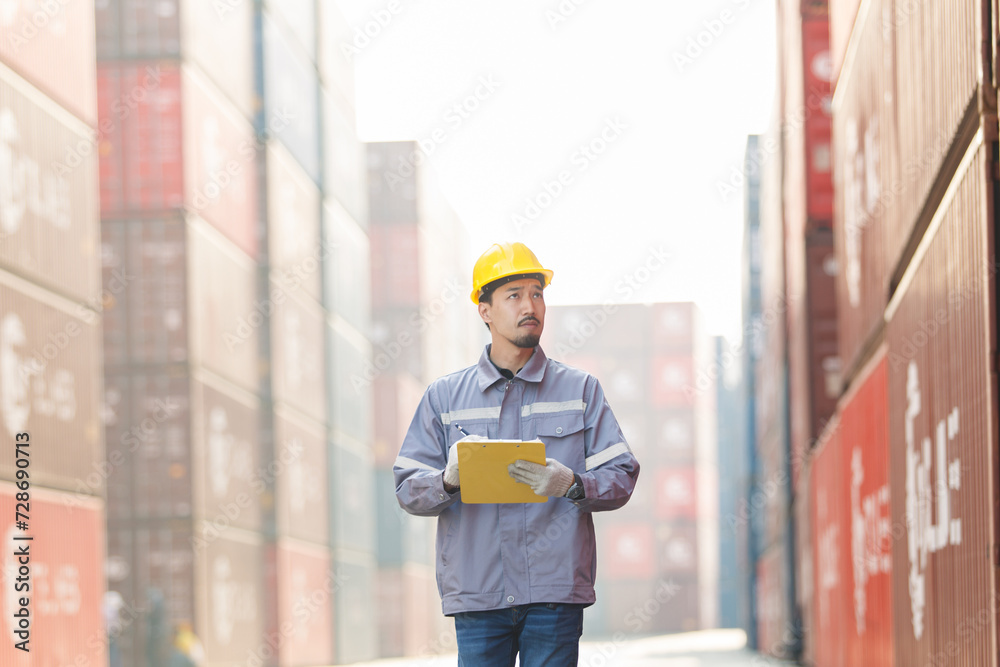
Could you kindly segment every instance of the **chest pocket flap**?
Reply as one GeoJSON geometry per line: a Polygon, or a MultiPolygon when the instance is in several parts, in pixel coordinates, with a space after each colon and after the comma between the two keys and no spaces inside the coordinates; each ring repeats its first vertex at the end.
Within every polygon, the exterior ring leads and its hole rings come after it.
{"type": "Polygon", "coordinates": [[[539,437],[547,437],[558,438],[580,433],[584,428],[584,422],[582,410],[564,413],[540,416],[535,416],[535,431],[539,437]]]}

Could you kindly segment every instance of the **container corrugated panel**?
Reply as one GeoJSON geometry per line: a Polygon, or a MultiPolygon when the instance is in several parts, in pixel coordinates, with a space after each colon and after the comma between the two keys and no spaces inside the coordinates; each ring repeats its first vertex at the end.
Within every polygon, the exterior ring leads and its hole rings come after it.
{"type": "Polygon", "coordinates": [[[221,3],[205,2],[201,0],[184,0],[181,10],[182,46],[185,59],[198,65],[225,96],[239,111],[244,118],[253,118],[255,99],[253,65],[253,4],[241,2],[221,3]]]}
{"type": "Polygon", "coordinates": [[[104,290],[104,339],[105,367],[124,369],[131,364],[163,364],[182,363],[188,358],[187,259],[185,223],[179,219],[133,221],[106,221],[101,225],[104,290]]]}
{"type": "Polygon", "coordinates": [[[273,298],[257,299],[256,265],[218,231],[195,219],[187,225],[190,347],[189,353],[192,363],[203,366],[253,392],[258,390],[258,329],[265,324],[265,316],[273,312],[276,304],[273,298]]]}
{"type": "Polygon", "coordinates": [[[5,518],[3,524],[4,553],[0,562],[5,573],[4,620],[1,624],[3,641],[0,645],[0,661],[10,666],[85,664],[103,664],[107,659],[107,645],[103,619],[100,609],[105,588],[103,571],[105,532],[103,504],[92,498],[79,505],[67,494],[48,492],[33,487],[30,491],[28,531],[15,527],[15,511],[25,511],[15,498],[19,490],[12,484],[2,483],[0,487],[0,508],[5,518]],[[15,634],[15,614],[21,608],[19,599],[22,595],[29,598],[30,627],[24,652],[14,646],[26,638],[15,634]],[[15,554],[22,549],[28,549],[29,590],[15,591],[15,577],[25,561],[15,554]],[[31,541],[16,539],[30,535],[31,541]]]}
{"type": "Polygon", "coordinates": [[[650,441],[647,445],[654,449],[658,460],[666,463],[670,462],[694,464],[696,452],[695,447],[695,428],[694,415],[691,410],[657,410],[653,416],[653,431],[649,435],[650,441]]]}
{"type": "Polygon", "coordinates": [[[695,371],[693,357],[685,355],[656,355],[652,359],[649,381],[650,391],[650,402],[657,407],[670,407],[679,408],[692,405],[694,397],[693,390],[695,386],[695,371]]]}
{"type": "Polygon", "coordinates": [[[693,467],[685,468],[670,468],[664,467],[655,471],[656,499],[656,510],[655,515],[657,519],[692,519],[696,517],[698,508],[697,495],[696,472],[693,467]]]}
{"type": "Polygon", "coordinates": [[[282,291],[280,287],[271,282],[271,292],[275,305],[271,323],[272,356],[271,362],[274,399],[291,406],[321,423],[326,417],[325,413],[327,402],[324,369],[327,365],[324,342],[324,313],[318,305],[299,298],[305,296],[282,291]]]}
{"type": "Polygon", "coordinates": [[[362,449],[334,442],[329,448],[330,458],[329,513],[332,525],[330,529],[331,543],[334,547],[347,548],[363,551],[374,551],[376,538],[374,528],[375,513],[372,499],[375,478],[368,453],[362,449]]]}
{"type": "Polygon", "coordinates": [[[423,356],[423,348],[430,335],[426,310],[407,307],[380,308],[373,312],[371,330],[372,356],[370,365],[364,364],[366,370],[363,379],[367,385],[386,374],[408,374],[413,377],[423,377],[427,364],[423,356]]]}
{"type": "Polygon", "coordinates": [[[263,39],[265,92],[264,96],[265,120],[271,132],[270,136],[276,137],[284,144],[314,182],[320,184],[319,97],[319,84],[316,69],[308,65],[290,45],[272,18],[265,12],[263,18],[263,39]]]}
{"type": "Polygon", "coordinates": [[[862,0],[833,0],[829,3],[830,25],[830,40],[831,70],[835,85],[839,85],[839,78],[850,40],[858,38],[858,32],[855,23],[855,19],[862,0]]]}
{"type": "Polygon", "coordinates": [[[379,640],[379,656],[383,658],[400,657],[404,655],[405,625],[412,618],[421,618],[408,615],[406,606],[402,604],[400,599],[403,588],[403,569],[399,567],[380,567],[376,575],[377,629],[379,640]]]}
{"type": "Polygon", "coordinates": [[[280,647],[278,664],[282,667],[294,667],[332,664],[334,660],[333,647],[333,607],[342,585],[331,568],[330,555],[326,548],[296,541],[280,541],[277,546],[277,595],[278,603],[277,626],[268,630],[285,638],[280,647]]]}
{"type": "Polygon", "coordinates": [[[275,411],[275,464],[276,517],[279,535],[324,544],[328,543],[328,513],[327,452],[325,444],[325,435],[321,427],[279,407],[275,411]]]}
{"type": "Polygon", "coordinates": [[[244,664],[256,656],[266,661],[268,652],[274,643],[291,641],[289,638],[269,637],[265,633],[263,585],[264,552],[260,537],[254,534],[232,529],[206,546],[198,555],[195,569],[197,586],[192,587],[191,594],[195,595],[196,615],[195,632],[202,641],[208,664],[244,664]]]}
{"type": "MultiPolygon", "coordinates": [[[[841,392],[841,371],[837,334],[838,330],[835,285],[837,266],[831,237],[823,235],[818,238],[812,239],[806,249],[808,280],[807,314],[808,318],[809,358],[810,429],[808,434],[809,442],[815,442],[825,424],[834,413],[837,400],[841,392]]],[[[793,481],[797,477],[796,462],[804,458],[804,451],[799,450],[798,455],[793,451],[793,481]]]]}
{"type": "Polygon", "coordinates": [[[941,655],[947,660],[955,646],[960,649],[960,665],[991,665],[997,663],[995,592],[997,401],[994,370],[996,350],[994,217],[993,142],[985,143],[980,129],[962,161],[886,312],[887,325],[891,503],[893,524],[903,530],[892,551],[895,646],[897,664],[916,664],[941,655]]]}
{"type": "Polygon", "coordinates": [[[368,186],[366,170],[366,148],[357,135],[354,109],[339,95],[334,95],[325,90],[322,94],[324,133],[324,186],[327,195],[336,198],[357,222],[365,228],[368,224],[368,186]]]}
{"type": "Polygon", "coordinates": [[[280,143],[270,142],[267,149],[268,225],[269,261],[272,272],[272,279],[289,289],[300,289],[318,302],[321,298],[322,265],[324,260],[329,261],[333,248],[329,240],[324,248],[321,244],[320,217],[321,195],[318,189],[280,143]]]}
{"type": "Polygon", "coordinates": [[[424,390],[411,374],[393,372],[381,375],[375,378],[372,384],[373,418],[373,465],[378,468],[387,470],[391,469],[398,453],[406,431],[424,390]]]}
{"type": "Polygon", "coordinates": [[[398,306],[417,309],[420,305],[421,282],[419,264],[419,231],[417,225],[393,224],[373,224],[370,230],[372,307],[375,314],[380,314],[383,308],[398,306]]]}
{"type": "Polygon", "coordinates": [[[98,245],[100,236],[96,195],[97,163],[91,130],[16,76],[0,70],[0,151],[4,156],[0,170],[0,264],[41,284],[83,301],[92,309],[100,310],[98,245]]]}
{"type": "Polygon", "coordinates": [[[332,354],[328,354],[328,359],[332,359],[333,371],[332,390],[328,397],[328,410],[333,428],[358,442],[367,443],[372,439],[372,386],[365,382],[367,366],[365,362],[373,354],[363,340],[358,340],[353,336],[349,338],[334,328],[328,337],[332,346],[332,354]]]}
{"type": "Polygon", "coordinates": [[[368,181],[370,221],[372,225],[415,225],[417,221],[417,211],[416,207],[417,191],[415,170],[406,171],[405,165],[409,164],[413,151],[418,150],[414,141],[405,142],[381,142],[368,144],[368,181]]]}
{"type": "Polygon", "coordinates": [[[115,59],[170,58],[180,55],[180,15],[178,0],[105,0],[97,3],[96,24],[98,58],[106,60],[115,59]]]}
{"type": "Polygon", "coordinates": [[[628,524],[618,523],[608,526],[598,550],[601,561],[600,576],[609,581],[632,580],[648,580],[656,577],[657,563],[654,533],[651,523],[647,521],[628,524]]]}
{"type": "Polygon", "coordinates": [[[687,578],[679,575],[638,582],[609,582],[603,586],[604,594],[603,600],[608,633],[623,633],[629,636],[696,631],[700,629],[699,614],[699,588],[697,579],[687,578]]]}
{"type": "MultiPolygon", "coordinates": [[[[335,607],[334,616],[335,636],[334,645],[337,664],[348,664],[371,660],[378,656],[378,637],[376,633],[377,614],[372,602],[376,594],[377,580],[377,568],[372,557],[357,556],[353,557],[335,553],[333,567],[337,588],[334,598],[335,607]]],[[[422,615],[429,619],[433,618],[427,609],[422,615]]],[[[419,598],[425,600],[434,599],[428,596],[419,598]]],[[[428,646],[430,642],[425,642],[424,647],[428,646]]],[[[425,648],[421,653],[427,653],[425,648]]]]}
{"type": "Polygon", "coordinates": [[[352,44],[355,35],[351,32],[351,27],[335,3],[321,3],[317,7],[320,36],[318,43],[318,57],[320,73],[325,87],[329,90],[337,92],[350,109],[354,107],[355,91],[353,55],[341,45],[352,44]]]}
{"type": "Polygon", "coordinates": [[[892,10],[888,0],[867,1],[858,19],[850,49],[839,78],[834,99],[834,178],[836,199],[834,233],[839,270],[835,279],[837,284],[838,338],[842,366],[847,378],[861,361],[858,357],[864,344],[881,327],[888,293],[885,239],[892,217],[901,204],[894,144],[895,128],[892,33],[883,31],[883,16],[892,10]]]}
{"type": "Polygon", "coordinates": [[[896,69],[896,106],[899,137],[898,158],[902,177],[897,200],[899,209],[887,236],[887,253],[890,270],[896,268],[961,124],[967,108],[980,93],[987,98],[986,105],[992,105],[988,91],[983,88],[982,73],[993,71],[989,63],[984,61],[984,43],[992,43],[991,26],[983,24],[983,18],[988,15],[981,0],[961,0],[946,3],[922,0],[918,2],[896,3],[884,23],[888,22],[894,34],[896,69]],[[930,33],[936,36],[931,44],[927,38],[930,33]],[[906,113],[919,108],[922,113],[906,113]]]}
{"type": "Polygon", "coordinates": [[[59,2],[45,2],[41,0],[27,0],[8,3],[0,14],[0,30],[5,36],[0,42],[0,60],[11,67],[37,87],[91,126],[95,125],[97,119],[94,60],[95,49],[94,28],[94,0],[63,0],[59,2]]]}
{"type": "Polygon", "coordinates": [[[259,400],[251,394],[211,379],[207,374],[193,380],[191,410],[193,441],[191,460],[193,471],[193,502],[196,517],[223,529],[230,525],[253,530],[260,530],[263,496],[267,490],[268,468],[260,458],[259,433],[260,429],[259,400]]]}
{"type": "Polygon", "coordinates": [[[758,650],[763,654],[781,658],[789,658],[793,656],[799,639],[794,631],[791,573],[789,569],[789,545],[785,542],[780,542],[769,549],[757,562],[756,618],[757,622],[758,650]]]}
{"type": "Polygon", "coordinates": [[[255,258],[258,252],[257,231],[257,153],[253,128],[248,121],[219,94],[214,85],[190,68],[185,68],[183,79],[184,117],[184,138],[186,197],[189,206],[248,255],[255,258]]]}
{"type": "MultiPolygon", "coordinates": [[[[34,485],[77,491],[79,482],[86,479],[104,457],[100,399],[101,393],[101,343],[98,318],[92,313],[0,270],[0,434],[0,446],[13,453],[16,433],[28,432],[37,446],[32,455],[32,481],[34,485]],[[88,319],[80,319],[80,310],[88,319]]],[[[16,471],[15,458],[12,453],[0,462],[0,479],[13,480],[16,471]]],[[[102,496],[104,480],[100,478],[93,487],[87,486],[86,494],[102,496]]]]}
{"type": "Polygon", "coordinates": [[[659,523],[656,527],[656,547],[658,555],[657,569],[660,576],[684,575],[693,577],[697,575],[699,561],[698,554],[698,542],[697,527],[694,523],[677,521],[659,523]]]}
{"type": "Polygon", "coordinates": [[[806,207],[809,231],[829,227],[833,217],[833,188],[831,162],[831,109],[830,105],[831,85],[829,19],[824,16],[820,18],[804,18],[802,24],[802,52],[804,76],[806,113],[804,126],[806,207]]]}
{"type": "MultiPolygon", "coordinates": [[[[108,441],[108,456],[117,455],[127,460],[132,472],[131,479],[121,476],[111,479],[116,484],[131,485],[132,511],[137,519],[159,519],[190,516],[193,502],[190,406],[191,398],[189,377],[185,374],[136,372],[127,377],[128,412],[120,411],[119,416],[126,421],[119,429],[126,432],[116,441],[108,441]]],[[[124,386],[126,379],[123,375],[117,384],[124,386]]]]}
{"type": "Polygon", "coordinates": [[[372,325],[372,311],[370,282],[371,270],[371,245],[367,233],[335,203],[328,203],[324,210],[324,242],[331,250],[331,259],[326,266],[325,277],[327,300],[325,304],[327,309],[335,312],[360,332],[368,333],[372,325]]]}
{"type": "MultiPolygon", "coordinates": [[[[106,372],[104,376],[104,391],[103,418],[105,434],[107,466],[104,470],[106,488],[107,518],[110,525],[129,520],[133,515],[133,508],[131,482],[133,477],[132,464],[132,457],[129,453],[129,439],[136,437],[131,431],[131,409],[129,377],[106,372]]],[[[89,481],[86,478],[72,490],[78,494],[86,490],[89,481]]],[[[96,469],[92,474],[101,475],[96,469]]]]}
{"type": "Polygon", "coordinates": [[[184,199],[182,140],[181,78],[178,66],[165,62],[142,61],[133,63],[99,63],[97,74],[99,123],[100,187],[101,217],[129,217],[137,212],[160,213],[182,207],[184,199]]]}

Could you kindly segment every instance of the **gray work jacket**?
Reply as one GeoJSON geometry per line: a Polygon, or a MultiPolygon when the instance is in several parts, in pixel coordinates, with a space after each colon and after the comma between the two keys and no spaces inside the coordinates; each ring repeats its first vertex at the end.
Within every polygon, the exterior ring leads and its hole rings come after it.
{"type": "Polygon", "coordinates": [[[423,395],[394,466],[397,499],[403,509],[414,515],[438,517],[436,548],[436,575],[444,614],[488,610],[535,602],[591,604],[595,601],[596,549],[592,512],[619,509],[631,496],[640,468],[624,438],[596,378],[580,370],[548,359],[537,345],[529,361],[512,380],[507,381],[489,359],[489,345],[476,365],[435,380],[423,395]],[[450,445],[464,436],[453,424],[458,423],[469,433],[496,439],[543,440],[548,458],[556,459],[581,476],[586,498],[576,502],[558,496],[543,503],[505,504],[462,504],[461,489],[450,495],[442,484],[450,445]]]}

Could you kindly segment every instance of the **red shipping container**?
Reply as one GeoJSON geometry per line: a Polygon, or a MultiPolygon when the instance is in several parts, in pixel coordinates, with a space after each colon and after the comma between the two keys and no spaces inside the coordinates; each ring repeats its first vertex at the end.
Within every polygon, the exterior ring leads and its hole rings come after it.
{"type": "Polygon", "coordinates": [[[323,544],[329,544],[327,464],[327,451],[323,427],[302,418],[292,411],[277,407],[275,411],[275,473],[276,517],[278,535],[323,544]]]}
{"type": "Polygon", "coordinates": [[[257,145],[252,125],[243,117],[194,68],[186,68],[183,72],[185,182],[185,196],[190,208],[219,230],[238,247],[254,259],[258,253],[257,230],[257,145]]]}
{"type": "Polygon", "coordinates": [[[421,305],[420,292],[419,248],[418,229],[416,225],[382,225],[372,224],[370,232],[372,260],[371,265],[372,307],[377,312],[381,309],[392,306],[403,306],[416,309],[421,305]]]}
{"type": "Polygon", "coordinates": [[[833,193],[831,147],[831,86],[832,74],[830,54],[829,18],[825,17],[814,19],[804,18],[802,24],[802,51],[806,106],[812,111],[804,117],[807,214],[811,229],[828,227],[833,217],[833,193]]]}
{"type": "MultiPolygon", "coordinates": [[[[68,114],[51,101],[16,77],[0,71],[0,176],[0,266],[8,267],[38,283],[82,302],[92,311],[101,310],[98,245],[100,236],[96,193],[97,161],[91,128],[68,114]]],[[[8,44],[7,34],[0,41],[0,50],[8,44]]],[[[15,3],[15,10],[26,3],[15,3]]]]}
{"type": "Polygon", "coordinates": [[[319,190],[281,144],[272,141],[267,148],[268,220],[269,261],[272,268],[272,279],[291,288],[300,289],[317,301],[321,299],[321,262],[327,254],[320,241],[320,208],[321,194],[319,190]]]}
{"type": "Polygon", "coordinates": [[[692,405],[697,392],[695,384],[694,369],[694,362],[692,356],[673,356],[655,355],[652,360],[650,381],[651,389],[651,403],[657,407],[683,407],[692,405]]]}
{"type": "Polygon", "coordinates": [[[261,528],[261,508],[268,485],[267,480],[273,477],[260,458],[259,434],[260,430],[259,400],[251,394],[213,380],[207,374],[192,380],[191,431],[194,436],[191,458],[193,487],[192,491],[195,516],[206,521],[205,529],[234,526],[255,531],[261,528]]]}
{"type": "Polygon", "coordinates": [[[0,32],[5,36],[0,42],[0,59],[48,96],[54,99],[91,127],[96,124],[94,14],[94,0],[62,0],[58,2],[46,2],[42,0],[17,0],[6,3],[0,14],[0,32]]]}
{"type": "Polygon", "coordinates": [[[963,665],[997,665],[997,636],[995,548],[997,537],[997,388],[995,368],[997,349],[995,251],[994,243],[996,164],[992,156],[995,143],[980,130],[968,148],[886,311],[887,322],[891,508],[893,527],[901,532],[892,549],[894,643],[897,664],[950,660],[959,650],[963,665]]]}
{"type": "Polygon", "coordinates": [[[616,524],[608,526],[604,535],[604,542],[600,545],[599,554],[601,560],[600,573],[606,580],[651,579],[656,576],[656,553],[652,526],[647,523],[635,523],[633,524],[616,524]]]}
{"type": "Polygon", "coordinates": [[[277,547],[277,610],[276,627],[269,628],[268,635],[275,634],[282,638],[278,662],[281,667],[293,667],[330,664],[334,663],[333,644],[333,611],[334,599],[343,583],[338,581],[332,568],[328,548],[321,546],[282,540],[277,547]]]}
{"type": "Polygon", "coordinates": [[[884,312],[889,292],[885,238],[893,217],[900,207],[901,181],[896,162],[893,35],[883,30],[882,18],[889,5],[881,0],[865,3],[854,34],[855,46],[841,73],[834,101],[835,239],[838,266],[837,281],[838,341],[845,377],[849,378],[863,360],[858,358],[863,348],[883,328],[884,312]]]}
{"type": "Polygon", "coordinates": [[[99,63],[97,77],[98,96],[101,211],[102,217],[130,217],[138,213],[161,213],[182,207],[184,199],[182,142],[181,77],[178,66],[161,62],[149,61],[125,64],[99,63]]]}
{"type": "Polygon", "coordinates": [[[658,578],[651,578],[647,581],[620,581],[605,584],[602,590],[600,604],[604,607],[608,633],[623,633],[627,636],[688,632],[700,630],[698,580],[678,576],[658,578]]]}
{"type": "Polygon", "coordinates": [[[693,577],[697,576],[698,566],[698,538],[696,524],[685,522],[674,521],[669,523],[662,523],[656,528],[657,547],[659,560],[658,567],[660,575],[687,575],[693,577]]]}
{"type": "MultiPolygon", "coordinates": [[[[98,319],[93,313],[6,272],[0,270],[0,427],[0,445],[8,452],[14,452],[16,434],[27,432],[38,445],[32,457],[32,484],[97,496],[103,495],[105,481],[98,465],[104,457],[100,402],[101,390],[101,344],[98,319]]],[[[11,480],[17,471],[12,453],[0,460],[0,478],[11,480]]]]}
{"type": "Polygon", "coordinates": [[[189,590],[195,597],[195,632],[202,641],[208,661],[212,663],[245,664],[257,659],[263,664],[283,646],[294,640],[279,631],[270,633],[265,632],[265,601],[263,595],[265,555],[260,536],[232,529],[208,544],[195,560],[195,585],[189,590]]]}
{"type": "Polygon", "coordinates": [[[698,513],[697,508],[697,495],[696,472],[694,468],[664,468],[656,471],[656,486],[657,490],[656,517],[660,519],[689,518],[696,518],[698,513]]]}
{"type": "MultiPolygon", "coordinates": [[[[105,526],[102,502],[95,499],[75,504],[70,496],[33,487],[29,491],[29,510],[19,507],[15,497],[20,491],[13,484],[1,483],[0,488],[0,510],[4,515],[3,596],[3,641],[0,645],[0,662],[12,666],[90,664],[105,664],[107,660],[107,636],[101,609],[105,583],[103,570],[105,526]],[[15,616],[21,608],[21,595],[28,597],[28,611],[31,620],[24,652],[15,647],[26,637],[16,635],[15,616]],[[27,511],[29,528],[24,532],[15,526],[15,510],[27,511]],[[22,568],[27,568],[30,590],[18,594],[15,578],[24,574],[22,568]],[[27,549],[27,558],[15,554],[27,549]],[[27,536],[31,541],[17,539],[27,536]]],[[[32,438],[30,446],[44,448],[47,444],[32,438]]]]}
{"type": "Polygon", "coordinates": [[[272,281],[271,290],[275,304],[271,322],[272,357],[271,362],[274,399],[295,408],[322,423],[326,417],[325,353],[324,336],[325,319],[322,309],[314,302],[309,304],[303,295],[287,291],[272,281]]]}
{"type": "Polygon", "coordinates": [[[282,295],[273,293],[262,299],[258,299],[256,265],[218,232],[195,218],[188,223],[187,234],[189,301],[189,357],[193,365],[205,367],[255,394],[259,387],[258,350],[259,328],[265,324],[264,315],[273,311],[282,295]]]}

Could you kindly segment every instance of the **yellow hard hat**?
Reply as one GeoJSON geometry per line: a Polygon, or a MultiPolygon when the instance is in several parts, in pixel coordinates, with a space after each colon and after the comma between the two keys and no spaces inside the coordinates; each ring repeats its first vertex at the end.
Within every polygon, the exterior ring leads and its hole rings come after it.
{"type": "Polygon", "coordinates": [[[533,252],[521,242],[494,244],[477,260],[473,272],[473,289],[471,295],[472,302],[478,304],[484,287],[497,280],[507,277],[522,274],[541,274],[544,279],[543,288],[549,285],[554,273],[550,270],[543,268],[533,252]]]}

